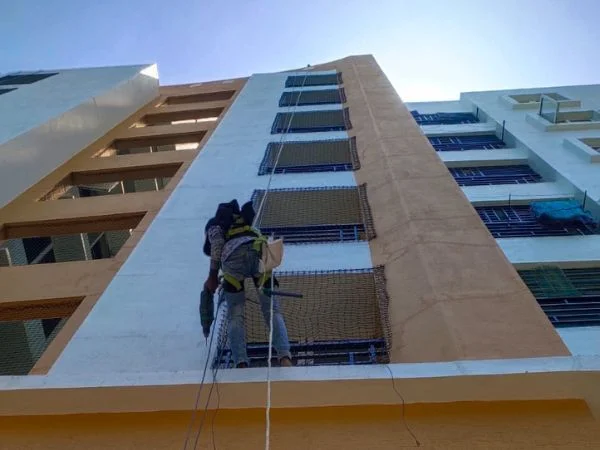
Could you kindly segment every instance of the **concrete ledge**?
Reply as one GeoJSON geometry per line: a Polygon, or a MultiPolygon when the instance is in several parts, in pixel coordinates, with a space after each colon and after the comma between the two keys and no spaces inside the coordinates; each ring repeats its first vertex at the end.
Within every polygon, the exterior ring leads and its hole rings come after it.
{"type": "Polygon", "coordinates": [[[421,125],[421,129],[426,136],[431,137],[453,135],[451,136],[462,135],[478,135],[495,133],[497,128],[496,123],[486,123],[464,124],[440,125],[421,125]]]}
{"type": "MultiPolygon", "coordinates": [[[[394,387],[401,393],[406,404],[478,401],[583,399],[600,380],[600,357],[556,357],[509,360],[465,361],[442,363],[399,364],[364,366],[273,368],[271,372],[273,408],[400,404],[400,397],[391,394],[394,387]]],[[[0,377],[0,415],[29,415],[190,410],[193,406],[203,373],[196,371],[160,373],[122,373],[60,377],[46,376],[0,377]]],[[[217,376],[221,409],[263,408],[265,403],[266,368],[265,369],[221,370],[217,376]]],[[[212,380],[209,370],[199,404],[204,404],[208,397],[212,380]]]]}
{"type": "Polygon", "coordinates": [[[510,148],[508,149],[484,150],[450,151],[446,152],[436,152],[441,160],[449,167],[495,166],[500,165],[504,165],[527,164],[528,160],[528,153],[525,149],[510,148]]]}
{"type": "Polygon", "coordinates": [[[590,130],[600,129],[600,121],[584,122],[555,123],[550,122],[537,114],[529,113],[526,117],[526,121],[542,131],[567,131],[590,130]]]}
{"type": "Polygon", "coordinates": [[[598,250],[600,246],[600,235],[591,235],[587,236],[566,236],[554,237],[514,238],[496,239],[498,244],[515,268],[520,269],[542,265],[556,265],[564,268],[575,267],[596,266],[600,264],[600,254],[598,250]]]}
{"type": "Polygon", "coordinates": [[[495,185],[487,186],[466,186],[462,187],[464,193],[474,206],[487,206],[505,204],[509,203],[515,205],[526,205],[535,200],[551,200],[572,198],[573,194],[573,190],[568,188],[561,183],[551,182],[541,182],[543,183],[519,184],[495,185]]]}
{"type": "Polygon", "coordinates": [[[572,151],[578,155],[578,156],[582,157],[591,163],[596,163],[600,162],[600,152],[596,151],[581,140],[582,139],[573,138],[566,138],[563,142],[564,147],[572,151]]]}
{"type": "MultiPolygon", "coordinates": [[[[499,98],[500,102],[514,110],[526,110],[530,109],[535,110],[539,110],[540,102],[534,102],[522,103],[518,102],[509,95],[504,95],[499,98]]],[[[560,102],[561,107],[581,107],[581,100],[565,100],[560,102]]]]}

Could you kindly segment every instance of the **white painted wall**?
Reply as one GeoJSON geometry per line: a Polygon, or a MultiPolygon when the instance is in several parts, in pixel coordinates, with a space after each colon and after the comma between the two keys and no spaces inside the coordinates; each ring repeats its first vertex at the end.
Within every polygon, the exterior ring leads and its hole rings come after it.
{"type": "MultiPolygon", "coordinates": [[[[581,107],[567,109],[600,110],[600,84],[591,86],[575,86],[493,92],[479,92],[462,94],[461,99],[472,103],[494,120],[500,122],[506,119],[506,129],[531,151],[530,159],[539,158],[558,173],[558,178],[571,184],[581,199],[581,193],[587,191],[586,207],[599,218],[600,206],[600,168],[588,158],[583,158],[564,144],[570,139],[600,136],[600,130],[589,130],[545,131],[544,127],[536,127],[527,116],[536,113],[526,109],[514,109],[502,100],[503,95],[538,92],[556,92],[568,98],[581,101],[581,107]]],[[[587,265],[600,265],[600,236],[572,236],[564,237],[499,239],[498,242],[510,261],[519,265],[558,264],[564,267],[587,265]]],[[[597,355],[600,348],[600,332],[598,327],[562,329],[558,332],[574,355],[597,355]]]]}
{"type": "Polygon", "coordinates": [[[62,70],[56,75],[29,85],[21,85],[14,91],[0,96],[0,178],[3,182],[0,194],[0,208],[6,204],[33,184],[69,159],[158,95],[158,77],[155,65],[137,65],[133,66],[62,70]]]}
{"type": "Polygon", "coordinates": [[[485,166],[497,165],[526,164],[528,160],[528,152],[521,148],[511,148],[509,149],[500,149],[485,151],[477,150],[455,151],[446,151],[437,153],[441,160],[449,167],[464,167],[480,165],[485,166]]]}
{"type": "Polygon", "coordinates": [[[431,125],[422,125],[421,129],[426,136],[431,137],[439,136],[458,135],[495,134],[497,130],[497,126],[495,123],[483,122],[470,124],[431,125]]]}
{"type": "MultiPolygon", "coordinates": [[[[278,142],[281,136],[269,133],[277,112],[291,109],[279,108],[278,104],[288,73],[256,75],[251,77],[211,137],[159,213],[132,254],[117,274],[52,369],[52,373],[61,374],[83,371],[87,373],[201,370],[206,360],[208,350],[201,332],[198,310],[199,296],[209,268],[209,260],[202,252],[205,222],[213,215],[218,203],[236,198],[241,202],[249,200],[254,190],[267,188],[269,177],[256,175],[269,142],[278,142]]],[[[288,245],[282,270],[325,270],[365,268],[372,267],[368,243],[288,245]]],[[[355,186],[356,182],[352,172],[324,173],[274,175],[272,188],[335,186],[355,186]]],[[[288,140],[337,139],[348,137],[346,132],[290,134],[288,140]]]]}
{"type": "MultiPolygon", "coordinates": [[[[479,127],[489,127],[500,126],[505,120],[507,144],[517,148],[491,151],[441,152],[437,153],[449,168],[479,164],[487,165],[514,164],[527,162],[549,182],[524,185],[506,185],[463,187],[463,191],[473,205],[488,205],[507,202],[509,194],[513,203],[528,203],[532,200],[543,199],[555,199],[573,196],[580,199],[587,192],[586,207],[600,219],[600,166],[594,163],[596,153],[586,148],[580,150],[581,145],[577,138],[600,137],[600,129],[576,130],[585,125],[579,124],[575,127],[557,127],[552,131],[548,131],[535,120],[536,105],[514,105],[506,99],[508,95],[533,93],[554,92],[573,100],[565,110],[600,110],[600,85],[590,85],[463,93],[459,102],[414,103],[406,105],[423,113],[472,111],[478,108],[481,116],[486,118],[487,123],[464,125],[422,126],[424,133],[429,136],[475,133],[479,127]]],[[[578,236],[498,239],[497,242],[509,260],[518,268],[523,268],[546,264],[567,267],[600,266],[600,236],[578,236]]],[[[600,327],[560,329],[559,333],[573,355],[598,355],[600,350],[600,327]]]]}
{"type": "Polygon", "coordinates": [[[600,356],[600,327],[577,327],[573,328],[561,328],[557,331],[569,349],[573,356],[600,356]]]}
{"type": "Polygon", "coordinates": [[[405,103],[405,105],[410,111],[417,110],[421,114],[431,114],[441,112],[445,112],[449,113],[456,112],[473,112],[471,105],[467,102],[462,102],[460,99],[455,101],[427,102],[413,102],[405,103]]]}
{"type": "Polygon", "coordinates": [[[500,99],[504,96],[510,94],[549,92],[555,92],[572,99],[581,101],[581,110],[600,110],[600,85],[589,85],[585,86],[572,86],[525,89],[505,91],[475,92],[461,94],[461,101],[470,102],[474,107],[478,107],[492,119],[500,123],[506,119],[506,129],[535,154],[546,162],[577,189],[588,192],[588,198],[597,204],[600,200],[600,169],[588,160],[581,158],[564,145],[564,138],[571,138],[596,137],[600,136],[600,130],[558,131],[549,132],[538,129],[525,119],[531,110],[514,110],[500,99]]]}
{"type": "Polygon", "coordinates": [[[600,266],[600,235],[589,235],[585,236],[568,236],[521,238],[509,238],[497,239],[497,243],[511,262],[518,267],[524,265],[558,265],[562,267],[579,267],[600,266]]]}

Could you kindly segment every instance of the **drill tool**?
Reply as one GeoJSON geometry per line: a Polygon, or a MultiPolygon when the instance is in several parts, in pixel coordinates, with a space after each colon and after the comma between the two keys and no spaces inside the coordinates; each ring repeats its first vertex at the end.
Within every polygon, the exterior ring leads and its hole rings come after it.
{"type": "Polygon", "coordinates": [[[204,288],[201,294],[200,307],[200,318],[204,336],[207,343],[210,332],[211,326],[214,320],[214,293],[204,288]]]}
{"type": "Polygon", "coordinates": [[[281,297],[302,298],[303,298],[303,294],[293,293],[289,292],[285,292],[273,290],[267,288],[263,288],[263,293],[268,296],[272,296],[270,295],[281,297]]]}

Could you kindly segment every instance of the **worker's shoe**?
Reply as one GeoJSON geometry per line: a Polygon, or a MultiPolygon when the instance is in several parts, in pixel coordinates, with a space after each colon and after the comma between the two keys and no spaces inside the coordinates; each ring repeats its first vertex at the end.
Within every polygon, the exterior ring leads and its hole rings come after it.
{"type": "Polygon", "coordinates": [[[236,368],[248,368],[249,366],[247,362],[241,362],[236,365],[236,368]]]}
{"type": "Polygon", "coordinates": [[[279,361],[280,368],[281,367],[292,367],[293,365],[292,361],[289,357],[285,356],[287,357],[282,357],[279,361]]]}

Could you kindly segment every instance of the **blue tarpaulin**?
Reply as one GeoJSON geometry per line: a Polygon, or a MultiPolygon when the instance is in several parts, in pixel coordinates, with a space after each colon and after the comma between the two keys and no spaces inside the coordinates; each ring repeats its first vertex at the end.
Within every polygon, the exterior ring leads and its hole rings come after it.
{"type": "Polygon", "coordinates": [[[590,213],[584,210],[577,200],[558,200],[556,201],[548,201],[532,202],[530,206],[533,214],[538,221],[547,224],[555,224],[557,225],[577,223],[595,226],[597,222],[590,213]]]}

